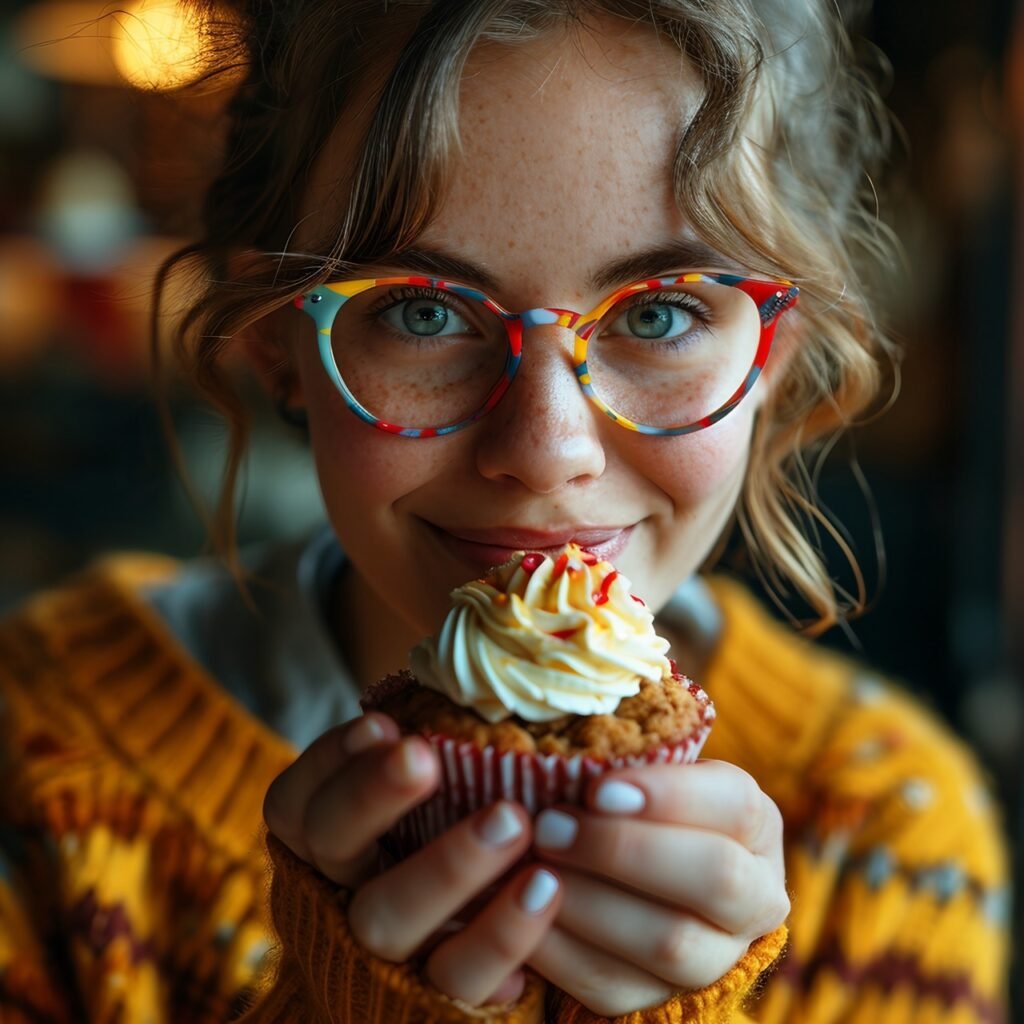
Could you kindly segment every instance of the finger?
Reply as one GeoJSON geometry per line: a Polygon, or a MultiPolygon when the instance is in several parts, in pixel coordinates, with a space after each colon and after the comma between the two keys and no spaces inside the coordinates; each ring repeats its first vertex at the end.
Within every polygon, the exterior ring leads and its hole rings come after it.
{"type": "Polygon", "coordinates": [[[533,866],[518,873],[464,929],[435,949],[426,965],[427,975],[435,986],[448,995],[476,1006],[491,998],[505,995],[506,981],[534,951],[553,921],[559,906],[560,885],[558,876],[548,869],[533,866]]]}
{"type": "Polygon", "coordinates": [[[591,782],[587,790],[587,806],[597,812],[619,816],[626,815],[650,821],[708,829],[728,835],[754,853],[769,856],[782,855],[783,817],[775,803],[762,791],[754,778],[742,769],[728,762],[708,760],[688,765],[657,765],[611,772],[591,782]]]}
{"type": "Polygon", "coordinates": [[[439,776],[437,758],[427,741],[418,736],[409,736],[392,745],[384,745],[355,756],[313,793],[303,813],[303,835],[314,865],[327,877],[342,885],[351,886],[357,884],[377,858],[377,839],[394,825],[403,814],[422,801],[437,787],[439,776]]]}
{"type": "Polygon", "coordinates": [[[726,933],[690,915],[649,901],[579,872],[561,868],[563,896],[557,920],[559,928],[601,950],[638,967],[680,989],[698,989],[711,985],[731,969],[748,948],[749,942],[726,933]]]}
{"type": "Polygon", "coordinates": [[[614,1018],[658,1005],[672,997],[673,987],[642,969],[622,962],[617,958],[564,931],[556,925],[549,930],[527,962],[537,972],[599,1016],[614,1018]]]}
{"type": "Polygon", "coordinates": [[[288,768],[273,780],[264,798],[263,816],[269,830],[291,848],[296,855],[309,862],[310,858],[302,831],[302,819],[305,808],[316,789],[355,755],[380,744],[397,742],[399,735],[398,728],[390,718],[378,713],[367,713],[347,723],[330,729],[317,738],[288,768]]]}
{"type": "Polygon", "coordinates": [[[518,970],[512,973],[501,986],[485,1000],[485,1005],[492,1004],[499,1004],[518,1001],[521,997],[526,985],[526,976],[524,971],[518,970]]]}
{"type": "Polygon", "coordinates": [[[594,815],[571,808],[556,808],[543,811],[536,820],[534,842],[539,855],[561,866],[573,867],[627,887],[643,896],[691,911],[732,934],[762,934],[780,924],[790,910],[784,888],[773,866],[725,835],[705,830],[594,815]]]}
{"type": "MultiPolygon", "coordinates": [[[[486,886],[502,876],[528,850],[531,836],[529,819],[522,806],[503,800],[462,821],[398,865],[360,885],[349,907],[350,928],[365,948],[385,960],[404,961],[486,886]]],[[[489,994],[516,965],[511,965],[481,998],[489,994]]]]}

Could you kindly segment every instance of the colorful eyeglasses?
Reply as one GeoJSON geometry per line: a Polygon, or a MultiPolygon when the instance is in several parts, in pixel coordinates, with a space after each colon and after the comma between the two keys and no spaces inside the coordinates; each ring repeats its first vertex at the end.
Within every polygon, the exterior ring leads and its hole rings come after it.
{"type": "Polygon", "coordinates": [[[722,273],[691,272],[637,282],[618,289],[587,313],[545,306],[512,313],[475,288],[422,275],[328,282],[296,298],[295,305],[315,320],[322,363],[351,411],[375,428],[413,439],[451,434],[478,421],[498,403],[513,382],[522,360],[524,331],[541,326],[565,327],[576,333],[571,361],[582,390],[595,405],[621,427],[649,435],[676,436],[707,428],[731,412],[752,388],[768,358],[779,316],[796,302],[799,290],[787,280],[767,280],[722,273]]]}

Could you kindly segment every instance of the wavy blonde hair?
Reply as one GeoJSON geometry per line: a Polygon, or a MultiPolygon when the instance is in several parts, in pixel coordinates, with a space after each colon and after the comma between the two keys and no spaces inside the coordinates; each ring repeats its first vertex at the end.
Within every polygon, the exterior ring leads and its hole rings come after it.
{"type": "Polygon", "coordinates": [[[228,449],[220,500],[207,522],[212,544],[237,574],[235,489],[250,436],[247,409],[223,360],[237,333],[315,285],[407,248],[427,225],[444,194],[448,161],[459,145],[458,88],[467,56],[482,41],[514,46],[561,25],[583,26],[596,13],[648,25],[690,62],[703,83],[703,101],[680,133],[674,167],[674,195],[697,235],[757,274],[789,277],[801,286],[800,332],[783,380],[760,409],[736,519],[755,567],[772,593],[800,595],[816,611],[818,630],[864,608],[864,581],[842,533],[817,504],[805,454],[825,445],[867,408],[879,391],[882,365],[893,362],[894,347],[872,314],[872,285],[893,261],[892,236],[878,220],[872,178],[889,146],[889,119],[870,77],[858,63],[843,23],[828,0],[391,0],[352,0],[340,15],[337,0],[250,0],[221,21],[212,0],[190,0],[219,51],[218,69],[239,68],[243,77],[229,106],[224,166],[205,197],[203,238],[168,257],[156,277],[152,341],[155,372],[161,377],[160,301],[170,273],[192,272],[199,293],[173,330],[173,352],[186,373],[229,424],[228,449]],[[357,160],[348,205],[317,256],[285,256],[313,160],[357,89],[389,66],[357,160]],[[817,537],[820,526],[832,537],[855,569],[855,595],[832,582],[817,537]],[[277,259],[252,261],[247,271],[226,273],[230,256],[243,250],[277,254],[277,259]]]}

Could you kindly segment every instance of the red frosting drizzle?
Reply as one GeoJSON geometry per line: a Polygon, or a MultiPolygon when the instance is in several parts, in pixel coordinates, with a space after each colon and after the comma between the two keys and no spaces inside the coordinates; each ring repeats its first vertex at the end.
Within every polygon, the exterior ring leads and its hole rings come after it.
{"type": "Polygon", "coordinates": [[[642,598],[636,595],[631,594],[630,596],[632,600],[645,607],[646,605],[642,598]]]}
{"type": "Polygon", "coordinates": [[[614,570],[606,576],[602,583],[600,591],[594,595],[593,600],[596,605],[602,605],[608,602],[610,586],[619,575],[617,571],[614,570]]]}
{"type": "Polygon", "coordinates": [[[567,640],[579,631],[580,627],[573,627],[575,628],[551,632],[549,635],[561,640],[567,640]]]}
{"type": "Polygon", "coordinates": [[[568,554],[564,553],[560,555],[555,564],[553,572],[553,578],[556,579],[562,575],[568,564],[569,558],[568,554]]]}
{"type": "Polygon", "coordinates": [[[581,557],[584,564],[590,566],[597,564],[598,560],[597,556],[589,551],[583,550],[581,553],[581,557]]]}
{"type": "Polygon", "coordinates": [[[523,570],[529,574],[531,574],[537,570],[544,561],[544,556],[539,553],[527,553],[522,559],[520,565],[523,570]]]}

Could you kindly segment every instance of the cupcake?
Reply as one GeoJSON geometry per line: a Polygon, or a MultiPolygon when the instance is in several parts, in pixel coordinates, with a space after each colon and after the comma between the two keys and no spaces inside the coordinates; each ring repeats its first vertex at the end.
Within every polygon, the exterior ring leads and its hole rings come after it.
{"type": "Polygon", "coordinates": [[[587,780],[613,769],[660,763],[687,763],[695,761],[710,731],[715,709],[702,689],[678,671],[667,655],[669,644],[654,631],[652,613],[612,565],[570,543],[555,559],[536,552],[520,552],[485,578],[469,582],[451,593],[453,606],[438,636],[426,639],[411,652],[410,670],[383,679],[364,694],[363,706],[391,716],[403,732],[422,734],[439,753],[443,779],[436,794],[397,823],[386,844],[397,858],[409,854],[465,816],[500,798],[517,800],[532,814],[556,803],[580,803],[587,780]]]}

